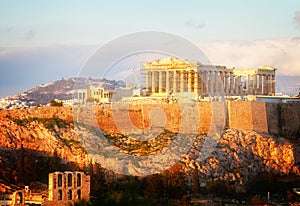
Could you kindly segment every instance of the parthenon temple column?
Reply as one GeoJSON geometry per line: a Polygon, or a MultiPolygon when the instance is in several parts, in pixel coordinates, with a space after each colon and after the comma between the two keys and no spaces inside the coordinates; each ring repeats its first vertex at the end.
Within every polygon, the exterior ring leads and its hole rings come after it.
{"type": "Polygon", "coordinates": [[[169,82],[170,78],[169,72],[171,71],[166,71],[166,77],[165,75],[166,81],[166,93],[169,94],[170,90],[170,80],[169,82]]]}
{"type": "Polygon", "coordinates": [[[272,94],[275,95],[275,91],[276,93],[275,88],[275,75],[272,75],[272,87],[271,85],[272,89],[272,94]]]}
{"type": "Polygon", "coordinates": [[[188,92],[192,92],[192,71],[188,71],[188,92]]]}
{"type": "Polygon", "coordinates": [[[159,83],[158,87],[159,89],[159,93],[162,93],[163,86],[161,85],[163,85],[162,78],[162,71],[159,71],[158,75],[159,73],[159,83]]]}
{"type": "Polygon", "coordinates": [[[149,78],[148,80],[149,76],[149,73],[151,72],[146,72],[146,92],[150,91],[149,90],[149,78]]]}
{"type": "Polygon", "coordinates": [[[247,90],[249,95],[252,95],[253,93],[253,79],[251,75],[247,75],[248,81],[248,90],[247,90]]]}
{"type": "Polygon", "coordinates": [[[228,76],[227,72],[223,72],[225,73],[224,77],[225,75],[225,80],[224,78],[225,84],[225,93],[227,96],[228,92],[228,76]]]}
{"type": "Polygon", "coordinates": [[[155,93],[155,71],[153,71],[152,74],[152,82],[151,80],[152,85],[151,89],[152,91],[150,92],[155,93]]]}
{"type": "Polygon", "coordinates": [[[224,83],[225,74],[224,76],[224,71],[221,71],[220,74],[220,80],[221,78],[220,84],[220,88],[222,93],[226,92],[225,91],[225,86],[224,85],[225,81],[224,83]]]}
{"type": "Polygon", "coordinates": [[[202,90],[203,94],[207,94],[208,93],[207,82],[208,84],[207,78],[208,72],[207,71],[203,71],[202,76],[203,77],[202,84],[202,90]]]}
{"type": "Polygon", "coordinates": [[[204,72],[200,71],[199,75],[198,76],[199,82],[198,80],[199,86],[199,94],[204,94],[204,72]]]}
{"type": "Polygon", "coordinates": [[[239,90],[238,85],[239,84],[238,81],[238,76],[236,76],[235,79],[235,87],[234,92],[235,94],[239,94],[239,90]]]}
{"type": "Polygon", "coordinates": [[[232,72],[228,73],[230,74],[230,88],[229,93],[232,94],[233,94],[234,88],[233,89],[234,80],[233,73],[232,72]]]}
{"type": "Polygon", "coordinates": [[[209,93],[214,93],[214,78],[213,71],[210,71],[209,84],[209,93]]]}
{"type": "Polygon", "coordinates": [[[180,92],[184,92],[184,71],[180,71],[180,92]]]}
{"type": "Polygon", "coordinates": [[[208,94],[209,94],[209,73],[208,69],[205,73],[205,93],[208,94]]]}
{"type": "Polygon", "coordinates": [[[199,76],[198,72],[194,72],[194,93],[199,94],[199,76]]]}
{"type": "MultiPolygon", "coordinates": [[[[239,94],[242,95],[244,94],[243,86],[244,86],[242,81],[240,80],[242,80],[242,76],[240,76],[239,79],[239,94]]],[[[244,83],[245,85],[245,82],[244,83]]]]}
{"type": "Polygon", "coordinates": [[[176,69],[173,73],[173,93],[176,93],[177,91],[177,73],[176,69]]]}
{"type": "Polygon", "coordinates": [[[215,84],[214,82],[215,86],[215,93],[218,94],[220,93],[219,88],[220,88],[219,83],[220,81],[218,73],[219,75],[219,71],[215,71],[215,79],[214,77],[215,84]]]}
{"type": "Polygon", "coordinates": [[[257,76],[255,73],[252,77],[253,81],[253,95],[256,95],[257,93],[257,76]]]}
{"type": "Polygon", "coordinates": [[[262,83],[263,79],[263,76],[260,74],[258,74],[258,85],[259,83],[258,88],[258,94],[261,95],[263,94],[263,81],[262,83]]]}
{"type": "Polygon", "coordinates": [[[263,94],[266,95],[268,94],[268,78],[266,74],[262,75],[264,76],[264,83],[263,94]]]}

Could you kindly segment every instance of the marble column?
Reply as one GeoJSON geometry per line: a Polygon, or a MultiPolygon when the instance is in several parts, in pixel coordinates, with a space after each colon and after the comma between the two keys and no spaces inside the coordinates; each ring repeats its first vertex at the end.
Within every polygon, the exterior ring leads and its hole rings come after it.
{"type": "Polygon", "coordinates": [[[252,77],[253,81],[253,95],[256,95],[257,93],[257,76],[255,73],[252,77]]]}
{"type": "Polygon", "coordinates": [[[258,88],[258,94],[261,95],[263,94],[263,76],[260,74],[258,74],[258,85],[259,83],[258,88]]]}
{"type": "Polygon", "coordinates": [[[149,90],[149,82],[148,77],[149,79],[149,73],[151,73],[147,71],[146,74],[146,92],[150,91],[149,90]]]}
{"type": "Polygon", "coordinates": [[[239,77],[241,76],[236,76],[236,94],[239,95],[240,93],[240,87],[239,89],[240,83],[240,78],[239,77]]]}
{"type": "Polygon", "coordinates": [[[275,89],[275,75],[272,75],[272,93],[274,96],[276,92],[275,89]]]}
{"type": "Polygon", "coordinates": [[[202,90],[203,94],[207,94],[207,71],[203,71],[202,74],[202,85],[201,83],[202,87],[202,90]]]}
{"type": "Polygon", "coordinates": [[[156,87],[155,82],[155,71],[152,71],[152,75],[151,78],[152,76],[152,81],[151,82],[152,86],[151,89],[152,93],[155,93],[155,85],[156,87]]]}
{"type": "Polygon", "coordinates": [[[225,75],[224,71],[221,71],[220,74],[220,81],[221,79],[220,83],[221,93],[224,94],[225,92],[225,86],[224,82],[225,84],[224,79],[224,73],[225,75]]]}
{"type": "Polygon", "coordinates": [[[248,93],[249,95],[253,95],[254,94],[253,81],[253,75],[248,75],[248,93]]]}
{"type": "Polygon", "coordinates": [[[233,73],[231,72],[229,73],[230,75],[229,79],[230,77],[229,81],[230,79],[230,88],[229,92],[232,96],[234,89],[233,87],[234,81],[233,73]]]}
{"type": "Polygon", "coordinates": [[[188,75],[188,92],[192,92],[192,71],[187,71],[188,75]]]}
{"type": "Polygon", "coordinates": [[[225,80],[225,95],[228,95],[229,88],[228,87],[228,74],[226,71],[224,76],[225,76],[224,82],[225,80]]]}
{"type": "Polygon", "coordinates": [[[212,71],[210,71],[210,76],[209,81],[210,85],[209,89],[211,95],[212,94],[214,93],[214,72],[212,71]]]}
{"type": "Polygon", "coordinates": [[[209,73],[208,69],[205,73],[205,93],[208,94],[209,94],[209,73]]]}
{"type": "Polygon", "coordinates": [[[180,92],[184,92],[184,71],[181,71],[180,74],[180,92]]]}
{"type": "Polygon", "coordinates": [[[241,95],[241,76],[237,76],[237,86],[236,84],[237,91],[237,95],[241,95]]]}
{"type": "Polygon", "coordinates": [[[162,71],[160,71],[158,72],[159,78],[159,82],[158,86],[159,90],[159,93],[162,93],[163,86],[162,85],[162,71]]]}
{"type": "Polygon", "coordinates": [[[199,94],[199,77],[197,72],[194,72],[194,91],[193,92],[197,94],[198,97],[199,94]]]}
{"type": "Polygon", "coordinates": [[[204,72],[202,71],[201,70],[198,77],[199,81],[198,84],[199,82],[199,94],[201,94],[201,96],[204,92],[203,88],[204,86],[204,72]]]}
{"type": "Polygon", "coordinates": [[[264,84],[263,93],[264,95],[268,95],[268,76],[266,75],[264,75],[264,84]]]}
{"type": "Polygon", "coordinates": [[[170,78],[169,73],[171,71],[166,71],[166,93],[169,94],[170,90],[170,80],[169,82],[170,78]]]}
{"type": "Polygon", "coordinates": [[[268,75],[268,81],[269,79],[268,86],[268,94],[272,94],[273,93],[272,88],[272,75],[268,75]]]}
{"type": "Polygon", "coordinates": [[[173,93],[176,93],[177,91],[177,73],[176,69],[173,73],[173,93]]]}
{"type": "Polygon", "coordinates": [[[219,78],[219,71],[215,71],[214,86],[215,84],[215,93],[217,94],[221,93],[219,91],[219,81],[220,83],[219,78]]]}

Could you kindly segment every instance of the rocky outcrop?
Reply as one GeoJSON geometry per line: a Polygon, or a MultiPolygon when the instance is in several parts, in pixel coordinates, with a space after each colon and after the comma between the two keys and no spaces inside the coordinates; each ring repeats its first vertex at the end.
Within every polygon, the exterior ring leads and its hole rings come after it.
{"type": "Polygon", "coordinates": [[[0,112],[0,146],[8,148],[21,148],[21,144],[25,148],[30,150],[39,151],[51,156],[56,152],[58,156],[68,161],[80,164],[84,164],[87,160],[88,156],[80,144],[79,139],[73,124],[72,119],[71,108],[66,107],[62,108],[54,107],[45,107],[43,108],[12,110],[4,110],[0,112]]]}
{"type": "MultiPolygon", "coordinates": [[[[218,136],[210,137],[212,136],[199,135],[189,151],[180,161],[187,173],[193,174],[194,170],[197,168],[201,181],[205,182],[214,181],[224,181],[231,185],[239,191],[245,190],[250,183],[261,173],[267,173],[278,176],[300,175],[298,166],[299,160],[299,145],[286,139],[252,131],[243,131],[235,129],[228,129],[218,136]]],[[[88,148],[83,148],[83,144],[97,146],[96,150],[102,150],[105,145],[100,145],[95,133],[91,132],[89,128],[83,125],[79,125],[80,132],[76,130],[73,121],[72,109],[68,107],[43,107],[41,108],[0,111],[0,146],[7,148],[20,148],[22,143],[25,149],[26,148],[52,155],[55,151],[62,158],[67,161],[74,162],[82,166],[89,162],[90,158],[86,151],[94,149],[94,147],[88,148]],[[85,135],[85,139],[81,137],[85,135]],[[96,145],[94,141],[98,141],[96,145]]],[[[108,152],[112,146],[127,154],[139,156],[157,154],[161,150],[171,145],[174,153],[183,145],[170,144],[176,137],[176,133],[171,130],[157,136],[149,137],[147,144],[141,141],[131,140],[124,136],[117,136],[115,133],[111,135],[105,134],[103,143],[109,142],[107,150],[108,152]]],[[[102,111],[98,109],[101,118],[97,123],[105,126],[106,131],[117,132],[113,129],[110,130],[112,114],[106,111],[102,111]],[[106,121],[103,117],[107,117],[106,121]]],[[[175,119],[174,112],[166,115],[173,115],[172,118],[175,119]]],[[[113,160],[106,165],[114,165],[113,160]]],[[[147,165],[155,164],[148,160],[147,165]]],[[[140,117],[135,115],[137,123],[140,117]]],[[[177,111],[178,107],[172,110],[177,111]]],[[[135,114],[137,110],[132,110],[135,114]]],[[[100,131],[98,127],[96,131],[100,131]]]]}
{"type": "Polygon", "coordinates": [[[294,175],[300,176],[299,168],[295,165],[295,161],[293,144],[284,138],[275,138],[271,136],[262,134],[252,131],[241,131],[233,129],[229,129],[218,139],[216,144],[212,147],[206,159],[201,159],[201,152],[205,152],[202,148],[206,139],[212,137],[200,137],[195,143],[190,153],[183,158],[182,163],[186,165],[189,170],[193,170],[197,167],[200,177],[204,182],[211,181],[224,181],[234,186],[239,191],[243,191],[249,183],[261,173],[270,173],[277,176],[294,175]]]}

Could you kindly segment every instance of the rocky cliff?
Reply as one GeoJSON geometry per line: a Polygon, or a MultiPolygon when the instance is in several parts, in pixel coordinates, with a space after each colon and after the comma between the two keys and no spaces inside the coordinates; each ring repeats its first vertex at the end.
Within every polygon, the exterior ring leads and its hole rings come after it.
{"type": "Polygon", "coordinates": [[[300,174],[298,165],[299,163],[299,158],[295,156],[298,154],[299,148],[294,144],[283,138],[274,137],[264,134],[260,134],[254,131],[244,131],[233,129],[227,129],[218,141],[218,142],[206,159],[204,160],[200,159],[202,151],[198,149],[202,147],[205,138],[199,139],[195,143],[189,154],[188,154],[183,158],[182,162],[190,168],[198,170],[200,177],[204,182],[211,181],[224,181],[233,185],[236,190],[240,191],[244,191],[246,185],[250,184],[262,174],[265,174],[277,176],[299,176],[300,174]]]}
{"type": "MultiPolygon", "coordinates": [[[[218,137],[213,137],[202,134],[198,134],[197,138],[188,154],[184,155],[180,162],[185,167],[185,171],[191,174],[195,169],[197,170],[201,181],[224,181],[234,186],[237,190],[242,191],[261,173],[268,173],[277,176],[299,176],[299,146],[296,140],[291,141],[284,138],[272,136],[266,133],[247,130],[227,129],[218,137]],[[210,138],[217,138],[216,144],[211,149],[211,151],[203,150],[203,145],[210,138]],[[205,158],[202,157],[207,154],[205,158]]],[[[56,154],[67,162],[72,162],[82,167],[90,162],[90,158],[82,144],[83,139],[80,135],[87,137],[95,137],[95,133],[88,127],[79,129],[82,132],[77,132],[76,127],[73,122],[72,108],[66,107],[41,107],[39,108],[12,110],[4,110],[0,111],[0,150],[4,150],[23,147],[34,151],[38,151],[47,156],[53,156],[55,152],[56,154]]],[[[150,143],[138,141],[130,141],[127,137],[116,138],[117,133],[110,121],[111,114],[104,107],[96,109],[98,116],[98,124],[105,132],[111,132],[111,134],[106,134],[106,138],[112,143],[114,147],[133,155],[151,155],[151,148],[157,152],[170,144],[172,134],[177,133],[171,130],[162,134],[158,138],[149,140],[150,143]],[[134,149],[128,152],[126,145],[130,145],[134,149]]],[[[4,155],[0,151],[0,156],[1,171],[10,166],[7,161],[18,161],[18,157],[10,158],[4,155]]],[[[170,114],[175,121],[178,108],[174,107],[170,114]]],[[[136,114],[136,110],[132,110],[131,116],[140,119],[136,114]]],[[[175,126],[167,123],[171,129],[175,126]]],[[[109,162],[106,164],[114,164],[114,162],[109,162]]],[[[3,170],[2,175],[6,175],[3,170]]]]}
{"type": "Polygon", "coordinates": [[[55,149],[60,157],[73,161],[82,159],[83,160],[85,156],[79,146],[77,134],[76,134],[72,120],[72,116],[70,116],[71,109],[66,107],[64,108],[48,108],[25,109],[17,110],[3,110],[0,114],[0,145],[3,147],[20,148],[22,143],[25,149],[26,148],[38,151],[42,151],[53,155],[55,149]],[[66,143],[70,141],[70,145],[66,143]]]}

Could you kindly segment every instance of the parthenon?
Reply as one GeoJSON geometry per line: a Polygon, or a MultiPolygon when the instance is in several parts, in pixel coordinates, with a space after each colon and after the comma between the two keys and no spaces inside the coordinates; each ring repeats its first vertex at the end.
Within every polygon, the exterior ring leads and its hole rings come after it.
{"type": "Polygon", "coordinates": [[[143,63],[146,80],[146,93],[152,96],[158,95],[181,94],[187,93],[195,96],[206,95],[225,95],[229,96],[242,95],[275,95],[275,68],[267,66],[262,66],[259,68],[241,70],[243,69],[227,68],[226,66],[212,65],[207,65],[196,62],[189,61],[176,58],[167,58],[149,62],[143,63]]]}

